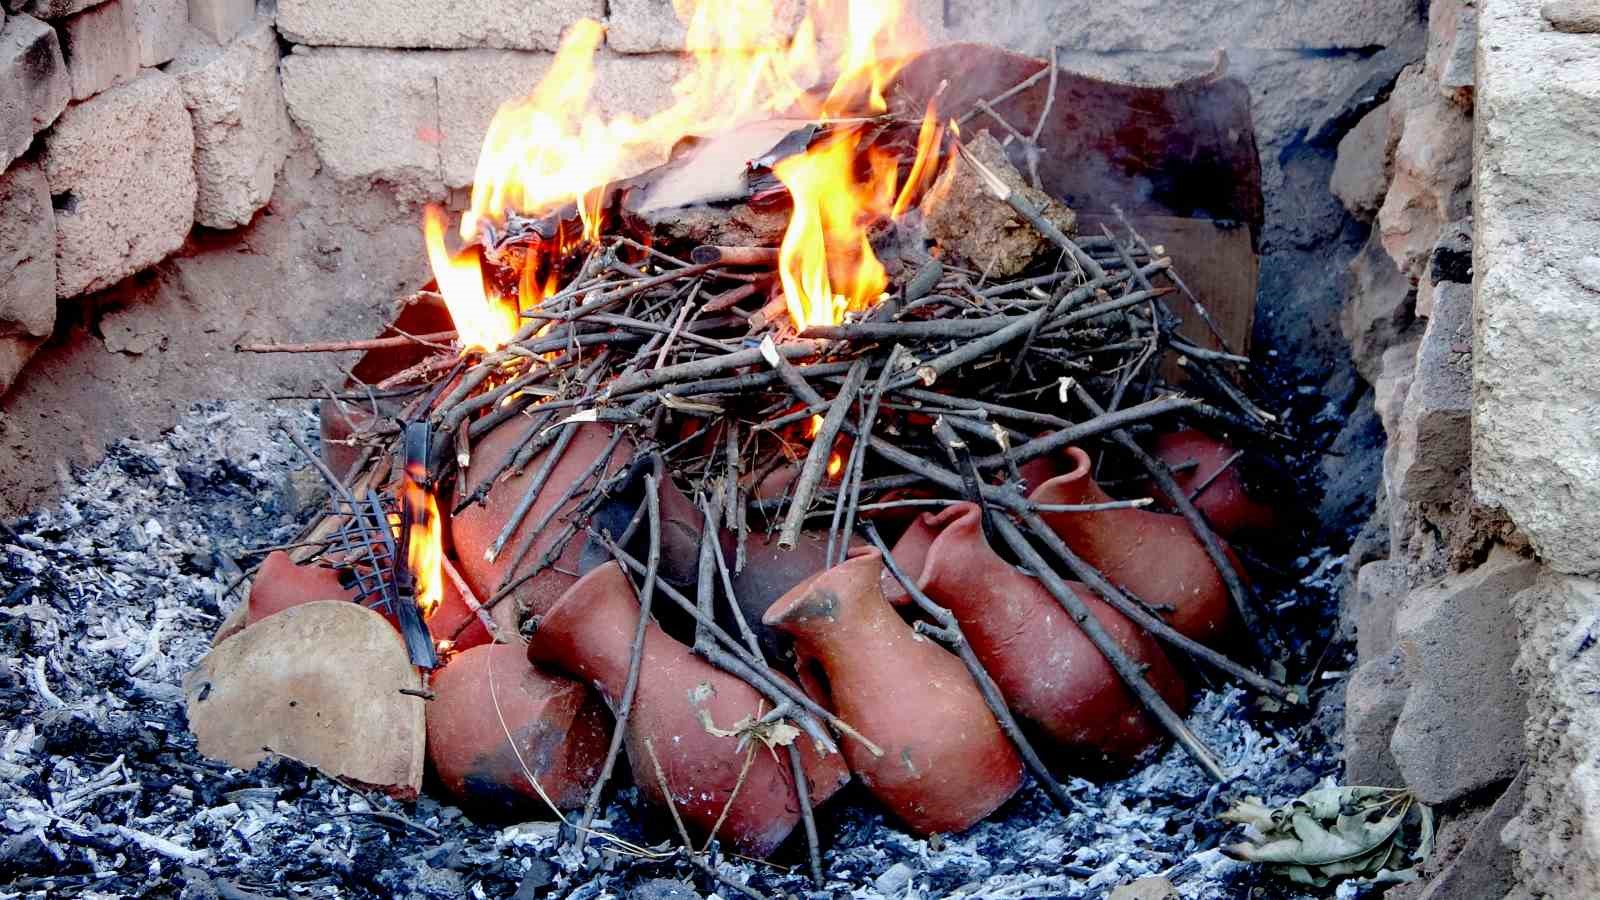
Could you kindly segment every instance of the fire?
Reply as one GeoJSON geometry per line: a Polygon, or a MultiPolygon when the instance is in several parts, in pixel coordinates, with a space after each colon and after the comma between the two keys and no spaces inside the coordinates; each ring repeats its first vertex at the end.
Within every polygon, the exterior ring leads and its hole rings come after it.
{"type": "Polygon", "coordinates": [[[407,565],[413,580],[416,603],[426,619],[443,601],[443,552],[440,514],[434,496],[423,484],[424,474],[417,465],[408,464],[404,471],[402,488],[403,506],[410,520],[407,532],[407,565]]]}
{"type": "MultiPolygon", "coordinates": [[[[460,237],[470,241],[511,214],[539,217],[573,204],[583,225],[583,242],[596,241],[602,231],[605,185],[661,160],[685,134],[711,134],[781,112],[828,119],[885,111],[884,89],[904,56],[921,46],[921,33],[898,0],[811,0],[792,37],[785,37],[771,0],[676,0],[677,12],[687,25],[686,46],[694,62],[673,87],[673,102],[648,117],[602,115],[595,103],[595,55],[605,36],[602,25],[587,19],[569,28],[549,72],[527,97],[503,104],[489,127],[475,173],[470,208],[459,221],[460,237]],[[837,76],[825,95],[810,92],[830,72],[837,76]]],[[[874,301],[885,280],[865,242],[847,234],[863,217],[849,210],[865,201],[832,198],[850,180],[839,178],[852,145],[831,143],[825,162],[813,160],[791,176],[806,199],[795,208],[810,224],[795,235],[790,253],[796,287],[787,300],[796,324],[836,321],[838,314],[874,301]],[[818,256],[837,246],[857,261],[850,272],[827,273],[818,256]]],[[[525,311],[556,289],[554,284],[525,285],[515,302],[496,296],[485,286],[478,254],[449,254],[444,250],[442,216],[434,210],[426,221],[430,260],[465,348],[493,349],[515,335],[518,306],[525,311]]],[[[865,189],[873,215],[893,212],[893,169],[878,163],[865,189]]],[[[560,256],[573,248],[557,247],[545,251],[560,256]]]]}

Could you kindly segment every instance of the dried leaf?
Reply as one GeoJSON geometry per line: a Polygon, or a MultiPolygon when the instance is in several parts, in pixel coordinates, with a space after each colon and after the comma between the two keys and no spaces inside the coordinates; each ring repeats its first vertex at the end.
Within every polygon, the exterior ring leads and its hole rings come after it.
{"type": "Polygon", "coordinates": [[[1223,851],[1235,859],[1271,866],[1293,882],[1324,887],[1338,879],[1353,878],[1392,881],[1414,877],[1413,867],[1430,853],[1433,839],[1432,815],[1409,791],[1365,786],[1333,786],[1313,790],[1277,808],[1267,808],[1258,798],[1245,798],[1221,816],[1224,820],[1247,825],[1255,831],[1250,842],[1227,846],[1223,851]],[[1416,848],[1403,841],[1404,826],[1414,809],[1418,815],[1416,848]]]}

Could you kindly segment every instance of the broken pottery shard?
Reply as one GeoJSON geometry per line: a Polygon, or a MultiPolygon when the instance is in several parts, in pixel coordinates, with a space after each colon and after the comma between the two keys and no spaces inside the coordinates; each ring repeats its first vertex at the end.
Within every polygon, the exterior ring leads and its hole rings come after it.
{"type": "MultiPolygon", "coordinates": [[[[946,250],[961,256],[992,278],[1004,278],[1017,274],[1051,246],[1049,241],[1007,203],[991,194],[975,169],[961,158],[953,156],[921,204],[927,235],[946,250]]],[[[1076,223],[1075,213],[1040,190],[1033,189],[1007,157],[1003,146],[985,130],[979,132],[965,143],[972,155],[1066,234],[1072,234],[1076,223]]]]}
{"type": "Polygon", "coordinates": [[[396,631],[379,613],[345,601],[317,601],[287,609],[249,627],[213,648],[184,682],[188,718],[202,754],[247,770],[274,753],[293,758],[333,776],[378,787],[401,799],[415,799],[421,786],[424,756],[424,700],[400,691],[421,689],[420,680],[396,631]]]}

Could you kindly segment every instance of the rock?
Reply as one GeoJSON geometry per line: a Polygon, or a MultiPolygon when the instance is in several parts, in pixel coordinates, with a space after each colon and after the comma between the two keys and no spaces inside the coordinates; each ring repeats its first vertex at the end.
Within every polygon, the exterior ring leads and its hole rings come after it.
{"type": "Polygon", "coordinates": [[[12,15],[0,27],[0,165],[7,166],[28,149],[36,133],[49,126],[65,108],[71,96],[71,87],[56,31],[43,22],[27,16],[12,15]]]}
{"type": "MultiPolygon", "coordinates": [[[[1375,384],[1382,373],[1385,350],[1409,339],[1414,330],[1414,288],[1386,252],[1378,236],[1375,232],[1351,264],[1349,292],[1341,314],[1341,330],[1351,345],[1352,358],[1358,371],[1365,380],[1375,384]]],[[[1383,411],[1384,398],[1381,392],[1378,398],[1379,410],[1383,411]]],[[[1385,417],[1386,430],[1390,427],[1390,418],[1385,417]]]]}
{"type": "Polygon", "coordinates": [[[1175,900],[1180,896],[1175,886],[1167,878],[1153,876],[1140,879],[1120,886],[1111,891],[1108,900],[1175,900]]]}
{"type": "Polygon", "coordinates": [[[256,0],[188,0],[188,21],[219,43],[227,43],[256,16],[256,0]]]}
{"type": "Polygon", "coordinates": [[[46,337],[51,333],[55,320],[55,228],[49,188],[42,169],[36,163],[25,161],[0,174],[0,336],[46,337]]]}
{"type": "Polygon", "coordinates": [[[1390,746],[1395,726],[1405,702],[1409,686],[1398,650],[1390,650],[1358,666],[1351,674],[1345,686],[1344,784],[1399,787],[1404,783],[1390,746]]]}
{"type": "MultiPolygon", "coordinates": [[[[959,158],[950,162],[927,192],[920,205],[927,234],[945,250],[971,262],[974,267],[994,278],[1005,278],[1017,274],[1051,246],[1050,242],[1005,202],[992,196],[975,169],[959,158]]],[[[1002,145],[985,129],[966,139],[966,147],[976,159],[1022,196],[1066,234],[1072,234],[1076,223],[1076,214],[1043,192],[1032,188],[1008,158],[1002,145]]]]}
{"type": "Polygon", "coordinates": [[[1388,348],[1382,355],[1379,375],[1374,384],[1374,404],[1386,434],[1397,434],[1399,421],[1415,370],[1415,360],[1420,341],[1412,339],[1388,348]]]}
{"type": "Polygon", "coordinates": [[[191,40],[167,71],[178,79],[194,130],[197,195],[195,221],[210,228],[230,228],[246,224],[271,198],[278,169],[286,158],[293,140],[278,73],[277,35],[263,18],[220,49],[204,39],[191,40]]]}
{"type": "MultiPolygon", "coordinates": [[[[1405,109],[1394,157],[1392,182],[1378,216],[1383,245],[1400,268],[1414,284],[1420,276],[1425,262],[1444,225],[1468,214],[1471,208],[1472,160],[1472,119],[1461,107],[1432,92],[1420,102],[1405,109]]],[[[1403,76],[1423,80],[1427,76],[1419,70],[1410,70],[1403,76]]]]}
{"type": "Polygon", "coordinates": [[[427,706],[428,759],[453,797],[470,809],[496,818],[546,816],[550,811],[540,793],[560,810],[581,808],[599,776],[610,740],[611,719],[598,695],[579,682],[548,673],[530,664],[522,645],[483,644],[457,654],[431,681],[436,697],[427,706]],[[539,787],[528,779],[530,770],[539,787]]]}
{"type": "Polygon", "coordinates": [[[1428,48],[1426,58],[1426,71],[1444,97],[1467,108],[1471,109],[1475,79],[1475,59],[1478,10],[1473,0],[1440,0],[1430,4],[1428,48]]]}
{"type": "Polygon", "coordinates": [[[1429,319],[1417,352],[1414,373],[1389,447],[1394,459],[1389,471],[1390,501],[1425,507],[1445,505],[1456,492],[1466,493],[1464,481],[1470,464],[1471,426],[1472,295],[1470,285],[1448,283],[1437,287],[1434,316],[1429,319]]]}
{"type": "Polygon", "coordinates": [[[381,615],[355,603],[322,600],[288,609],[249,627],[214,647],[184,682],[188,716],[200,753],[248,770],[274,752],[289,756],[330,775],[381,788],[403,799],[415,799],[421,786],[424,757],[424,700],[399,691],[420,689],[421,683],[398,634],[381,615]]]}
{"type": "Polygon", "coordinates": [[[139,41],[140,55],[140,65],[147,67],[158,66],[173,59],[182,46],[188,18],[188,0],[126,0],[131,3],[134,28],[139,41]]]}
{"type": "Polygon", "coordinates": [[[904,862],[896,862],[883,871],[874,881],[874,886],[882,896],[901,896],[916,874],[916,869],[904,862]]]}
{"type": "Polygon", "coordinates": [[[28,361],[43,343],[45,339],[20,335],[0,336],[0,398],[16,383],[18,376],[28,361]]]}
{"type": "Polygon", "coordinates": [[[1433,315],[1435,296],[1439,285],[1447,282],[1470,285],[1473,275],[1472,252],[1472,221],[1470,217],[1447,225],[1443,230],[1431,253],[1425,275],[1419,285],[1416,312],[1417,316],[1427,318],[1433,315]]]}
{"type": "Polygon", "coordinates": [[[1502,830],[1512,820],[1524,801],[1526,772],[1517,777],[1475,823],[1465,837],[1459,852],[1430,879],[1418,900],[1477,900],[1484,897],[1505,897],[1515,884],[1514,861],[1511,852],[1501,839],[1502,830]]]}
{"type": "Polygon", "coordinates": [[[1401,600],[1406,594],[1409,588],[1405,565],[1401,561],[1384,559],[1363,565],[1358,572],[1349,612],[1354,620],[1357,645],[1357,659],[1363,663],[1387,657],[1395,645],[1395,618],[1401,600]]]}
{"type": "Polygon", "coordinates": [[[565,28],[583,18],[602,19],[605,10],[601,0],[493,0],[489,2],[462,3],[455,0],[358,0],[354,2],[329,3],[318,0],[279,0],[276,19],[278,30],[291,41],[307,45],[412,48],[499,48],[555,51],[565,28]]]}
{"type": "Polygon", "coordinates": [[[105,0],[7,0],[6,6],[14,13],[21,13],[44,19],[58,19],[92,7],[105,0]]]}
{"type": "MultiPolygon", "coordinates": [[[[1515,675],[1527,687],[1525,795],[1515,817],[1502,831],[1504,841],[1514,854],[1517,883],[1535,888],[1539,897],[1600,897],[1600,708],[1594,701],[1600,678],[1600,582],[1546,571],[1513,601],[1513,612],[1521,627],[1515,675]]],[[[1483,103],[1489,92],[1481,89],[1478,100],[1483,103]]]]}
{"type": "MultiPolygon", "coordinates": [[[[675,11],[673,0],[612,0],[608,4],[606,43],[609,48],[622,53],[676,52],[686,49],[687,28],[675,11]]],[[[715,41],[705,45],[701,49],[749,49],[778,46],[782,40],[791,37],[805,12],[805,3],[800,0],[774,0],[766,33],[740,36],[747,39],[739,43],[715,41]]],[[[741,30],[751,23],[740,22],[741,30]]],[[[717,38],[722,35],[706,35],[717,38]]]]}
{"type": "Polygon", "coordinates": [[[1394,143],[1389,132],[1390,115],[1386,105],[1381,105],[1365,115],[1339,143],[1330,189],[1356,218],[1369,222],[1375,217],[1388,188],[1394,143]]]}
{"type": "Polygon", "coordinates": [[[1553,0],[1541,6],[1541,16],[1557,31],[1575,34],[1587,34],[1600,33],[1600,3],[1595,0],[1553,0]]]}
{"type": "Polygon", "coordinates": [[[1427,39],[1425,29],[1418,23],[1398,34],[1382,49],[1367,59],[1349,74],[1347,81],[1332,93],[1336,100],[1330,103],[1319,120],[1313,124],[1307,135],[1307,142],[1315,146],[1332,146],[1371,110],[1389,101],[1401,73],[1424,56],[1427,39]]]}
{"type": "Polygon", "coordinates": [[[1533,583],[1539,564],[1497,548],[1480,568],[1411,593],[1402,603],[1395,623],[1410,689],[1389,746],[1408,785],[1425,804],[1449,803],[1512,777],[1523,760],[1521,738],[1525,704],[1522,688],[1511,674],[1517,651],[1517,624],[1510,597],[1533,583]]]}
{"type": "Polygon", "coordinates": [[[64,298],[105,287],[166,257],[181,246],[192,225],[196,192],[190,122],[176,80],[154,69],[137,79],[69,108],[45,137],[41,161],[54,198],[57,237],[56,266],[57,297],[64,298]]]}
{"type": "Polygon", "coordinates": [[[1600,245],[1600,130],[1600,40],[1550,31],[1541,18],[1535,0],[1501,0],[1481,6],[1476,98],[1475,297],[1472,484],[1480,503],[1503,508],[1550,566],[1565,573],[1600,572],[1600,450],[1596,450],[1593,409],[1600,398],[1600,357],[1592,351],[1600,314],[1589,293],[1571,279],[1600,245]]]}
{"type": "Polygon", "coordinates": [[[58,24],[63,54],[69,75],[73,100],[84,100],[114,85],[125,83],[139,75],[141,44],[128,0],[111,0],[71,16],[58,24]]]}

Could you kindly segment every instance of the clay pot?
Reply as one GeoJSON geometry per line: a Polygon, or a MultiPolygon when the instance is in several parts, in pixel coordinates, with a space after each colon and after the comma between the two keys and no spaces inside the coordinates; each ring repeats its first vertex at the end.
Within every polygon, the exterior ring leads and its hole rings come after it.
{"type": "MultiPolygon", "coordinates": [[[[827,535],[802,531],[794,548],[785,551],[778,546],[776,533],[754,532],[746,537],[746,565],[732,577],[735,594],[745,620],[756,634],[768,659],[793,664],[793,640],[781,631],[763,624],[763,617],[772,604],[798,585],[824,570],[827,545],[827,535]]],[[[723,622],[723,606],[718,606],[719,622],[735,635],[737,625],[731,621],[723,622]]],[[[859,552],[869,546],[859,538],[852,538],[850,552],[859,552]]],[[[733,565],[731,554],[727,560],[733,565]]]]}
{"type": "MultiPolygon", "coordinates": [[[[553,469],[538,498],[525,515],[495,561],[488,561],[484,556],[522,500],[551,447],[532,459],[522,472],[493,485],[482,504],[471,504],[451,520],[451,533],[462,576],[483,601],[489,599],[518,562],[514,552],[535,525],[543,519],[572,483],[580,477],[609,444],[612,429],[603,425],[582,425],[553,469]]],[[[503,635],[517,634],[521,615],[546,611],[576,580],[587,537],[580,532],[570,540],[554,564],[545,568],[493,608],[493,616],[503,635]]],[[[517,453],[536,424],[519,417],[491,431],[475,444],[467,474],[469,493],[499,469],[508,455],[517,453]]],[[[559,538],[566,520],[583,498],[581,493],[567,501],[535,539],[517,572],[527,572],[559,538]]],[[[603,477],[616,471],[630,454],[620,444],[604,467],[603,477]]]]}
{"type": "MultiPolygon", "coordinates": [[[[979,508],[965,502],[935,514],[922,515],[924,529],[935,534],[915,586],[953,613],[972,647],[1015,714],[1031,722],[1061,746],[1129,760],[1161,738],[1163,731],[1147,714],[1105,658],[1039,580],[1023,573],[993,551],[983,535],[979,508]]],[[[1144,668],[1147,679],[1173,708],[1182,713],[1188,699],[1183,681],[1155,639],[1081,585],[1068,584],[1127,655],[1144,668]]]]}
{"type": "MultiPolygon", "coordinates": [[[[1186,521],[1179,516],[1134,509],[1117,509],[1094,512],[1043,512],[1039,514],[1075,553],[1100,570],[1112,583],[1129,591],[1153,607],[1174,629],[1191,638],[1213,645],[1224,641],[1232,623],[1229,595],[1221,576],[1186,521]]],[[[1092,478],[1089,455],[1077,447],[1065,451],[1075,464],[1072,470],[1040,485],[1028,498],[1038,504],[1094,504],[1112,500],[1092,478]]]]}
{"type": "Polygon", "coordinates": [[[427,620],[430,633],[437,642],[449,642],[448,649],[458,653],[490,642],[494,638],[476,613],[467,605],[465,599],[452,580],[446,575],[443,586],[443,596],[439,605],[427,620]]]}
{"type": "Polygon", "coordinates": [[[528,777],[529,772],[558,809],[581,808],[600,773],[610,739],[611,721],[599,698],[583,684],[529,665],[522,647],[487,643],[458,654],[432,678],[433,700],[426,706],[427,756],[448,792],[469,809],[499,818],[548,814],[548,807],[528,777]]]}
{"type": "Polygon", "coordinates": [[[343,586],[336,570],[314,565],[296,565],[286,551],[273,551],[263,562],[253,579],[244,624],[247,627],[269,616],[294,606],[319,600],[354,600],[356,592],[343,586]]]}
{"type": "MultiPolygon", "coordinates": [[[[717,836],[747,855],[765,856],[776,850],[800,820],[787,754],[756,745],[743,786],[733,793],[748,752],[735,738],[711,734],[706,725],[729,730],[748,717],[759,717],[770,705],[761,695],[740,680],[709,665],[651,623],[647,627],[637,691],[625,731],[625,746],[636,784],[644,797],[661,806],[666,801],[645,741],[649,739],[683,821],[704,836],[729,806],[717,836]]],[[[539,616],[527,652],[533,661],[548,664],[596,687],[613,709],[624,690],[639,606],[632,584],[614,561],[591,571],[539,616]]],[[[849,773],[838,754],[821,755],[810,740],[800,740],[812,803],[821,804],[849,779],[849,773]]]]}
{"type": "MultiPolygon", "coordinates": [[[[1193,501],[1218,534],[1229,539],[1241,533],[1273,531],[1279,518],[1274,508],[1251,497],[1246,490],[1238,462],[1231,465],[1212,478],[1235,454],[1235,448],[1203,432],[1193,429],[1159,435],[1151,445],[1150,452],[1171,467],[1192,461],[1197,465],[1175,473],[1175,479],[1182,490],[1191,497],[1198,486],[1207,485],[1193,501]]],[[[1158,501],[1171,506],[1171,501],[1152,482],[1145,487],[1158,501]]]]}
{"type": "Polygon", "coordinates": [[[1021,784],[1022,766],[1017,751],[1003,733],[962,662],[930,640],[915,634],[883,597],[880,585],[881,556],[874,552],[854,557],[793,589],[769,609],[763,621],[794,635],[809,691],[884,751],[878,758],[857,740],[840,743],[852,769],[879,801],[918,834],[962,831],[981,820],[1012,796],[1021,784]]]}

